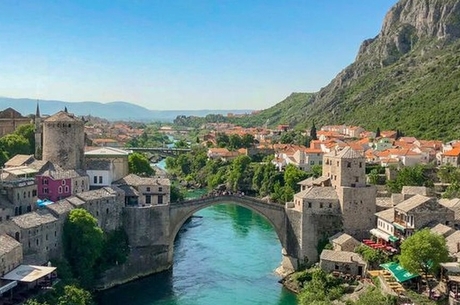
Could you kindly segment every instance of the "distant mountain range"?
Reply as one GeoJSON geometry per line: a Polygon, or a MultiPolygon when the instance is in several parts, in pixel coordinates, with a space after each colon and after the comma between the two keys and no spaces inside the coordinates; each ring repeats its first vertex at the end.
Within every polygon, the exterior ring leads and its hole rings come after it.
{"type": "MultiPolygon", "coordinates": [[[[108,103],[92,102],[70,102],[50,100],[38,100],[41,114],[53,114],[67,107],[68,111],[77,115],[89,115],[102,118],[109,120],[140,121],[152,121],[171,122],[179,115],[203,117],[209,114],[218,114],[227,115],[228,113],[239,114],[250,113],[254,110],[166,110],[162,111],[158,110],[152,110],[127,102],[112,102],[108,103]]],[[[35,114],[37,102],[36,100],[25,98],[15,99],[17,98],[0,97],[0,110],[10,107],[16,110],[25,116],[31,114],[35,114]]]]}

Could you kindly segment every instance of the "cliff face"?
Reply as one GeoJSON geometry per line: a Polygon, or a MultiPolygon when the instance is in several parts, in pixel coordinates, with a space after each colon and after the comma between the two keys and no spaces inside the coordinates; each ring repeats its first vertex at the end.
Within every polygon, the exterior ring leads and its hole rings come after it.
{"type": "Polygon", "coordinates": [[[364,41],[360,49],[356,60],[366,59],[366,55],[373,55],[379,60],[382,65],[387,65],[395,62],[398,58],[414,49],[419,40],[428,39],[435,39],[447,41],[451,41],[460,37],[460,2],[447,0],[405,0],[397,3],[387,14],[383,22],[382,30],[376,38],[364,41]]]}
{"type": "Polygon", "coordinates": [[[460,91],[458,87],[460,75],[456,72],[460,66],[460,58],[458,54],[460,50],[460,0],[401,0],[391,8],[384,19],[381,31],[376,37],[363,42],[357,55],[355,62],[343,70],[325,87],[318,92],[309,103],[304,123],[308,127],[313,120],[321,124],[359,124],[369,129],[378,127],[382,128],[401,129],[416,136],[445,138],[460,137],[460,119],[448,116],[442,120],[429,114],[430,125],[428,128],[420,129],[420,122],[406,119],[412,115],[422,118],[418,113],[431,114],[435,103],[438,110],[460,112],[460,91]],[[445,124],[455,124],[456,133],[440,131],[445,129],[445,124]],[[407,113],[405,118],[402,113],[407,113]]]}

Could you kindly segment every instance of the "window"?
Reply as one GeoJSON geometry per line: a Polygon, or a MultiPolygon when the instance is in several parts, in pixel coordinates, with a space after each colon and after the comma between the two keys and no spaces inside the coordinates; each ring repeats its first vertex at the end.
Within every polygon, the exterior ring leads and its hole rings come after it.
{"type": "Polygon", "coordinates": [[[44,178],[43,180],[43,184],[48,185],[48,179],[44,178]]]}
{"type": "Polygon", "coordinates": [[[23,195],[23,197],[26,198],[26,192],[24,190],[23,195]]]}
{"type": "Polygon", "coordinates": [[[314,165],[316,163],[313,161],[314,160],[310,161],[310,165],[314,165]]]}
{"type": "Polygon", "coordinates": [[[97,176],[94,176],[93,179],[93,183],[96,184],[97,184],[97,176]]]}
{"type": "Polygon", "coordinates": [[[58,189],[58,193],[61,194],[63,189],[62,190],[62,186],[59,186],[58,189]]]}
{"type": "Polygon", "coordinates": [[[311,208],[312,207],[312,203],[310,202],[308,202],[308,208],[311,208]]]}
{"type": "Polygon", "coordinates": [[[320,208],[323,208],[323,203],[320,203],[320,208]]]}
{"type": "Polygon", "coordinates": [[[109,214],[109,209],[107,207],[106,212],[106,214],[109,214]]]}
{"type": "Polygon", "coordinates": [[[146,204],[151,204],[151,195],[146,195],[145,200],[146,204]]]}
{"type": "Polygon", "coordinates": [[[66,183],[65,179],[64,181],[63,179],[61,182],[61,185],[65,185],[66,183]]]}
{"type": "Polygon", "coordinates": [[[37,196],[37,190],[32,190],[32,195],[33,197],[37,196]]]}
{"type": "Polygon", "coordinates": [[[150,187],[146,187],[146,191],[149,192],[151,191],[151,188],[150,187]]]}
{"type": "Polygon", "coordinates": [[[339,166],[339,161],[337,161],[337,166],[339,166]]]}
{"type": "Polygon", "coordinates": [[[43,188],[43,192],[44,194],[48,194],[48,188],[43,188]]]}
{"type": "Polygon", "coordinates": [[[103,177],[101,176],[99,176],[99,183],[102,184],[103,182],[103,177]]]}
{"type": "Polygon", "coordinates": [[[362,162],[359,162],[359,168],[362,168],[362,162]]]}
{"type": "Polygon", "coordinates": [[[32,197],[31,196],[31,192],[29,190],[28,192],[28,198],[32,197]]]}
{"type": "Polygon", "coordinates": [[[164,191],[163,190],[162,187],[159,187],[158,190],[160,192],[164,191]]]}
{"type": "Polygon", "coordinates": [[[359,177],[357,176],[355,176],[355,182],[359,182],[359,177]]]}
{"type": "Polygon", "coordinates": [[[347,162],[347,168],[350,168],[351,166],[351,162],[347,162]]]}
{"type": "Polygon", "coordinates": [[[329,203],[329,208],[332,208],[332,203],[329,203]]]}
{"type": "Polygon", "coordinates": [[[65,192],[68,193],[69,191],[69,187],[67,184],[65,187],[65,192]]]}
{"type": "Polygon", "coordinates": [[[160,195],[158,197],[158,204],[163,204],[163,197],[164,196],[160,195]]]}

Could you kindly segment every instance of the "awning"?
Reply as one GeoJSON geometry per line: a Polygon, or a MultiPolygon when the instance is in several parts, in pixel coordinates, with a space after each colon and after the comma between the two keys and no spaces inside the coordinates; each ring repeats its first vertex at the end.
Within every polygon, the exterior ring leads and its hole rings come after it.
{"type": "Polygon", "coordinates": [[[21,265],[16,268],[1,278],[7,280],[17,281],[24,282],[32,282],[44,277],[49,274],[56,270],[56,267],[35,266],[33,265],[21,265]]]}
{"type": "Polygon", "coordinates": [[[389,239],[391,242],[395,242],[399,240],[399,238],[395,236],[391,235],[390,234],[389,239]]]}
{"type": "Polygon", "coordinates": [[[0,295],[1,295],[6,292],[17,286],[17,281],[13,281],[5,285],[0,287],[0,295]]]}
{"type": "Polygon", "coordinates": [[[406,228],[401,225],[397,224],[398,223],[393,222],[394,227],[399,230],[401,231],[405,231],[406,228]]]}
{"type": "Polygon", "coordinates": [[[445,270],[453,275],[457,275],[460,274],[460,266],[458,262],[449,262],[445,263],[442,263],[439,265],[445,269],[445,270]]]}
{"type": "Polygon", "coordinates": [[[397,281],[398,282],[403,282],[419,276],[420,275],[411,273],[398,264],[393,262],[389,262],[389,263],[382,264],[379,266],[389,271],[397,281]]]}
{"type": "Polygon", "coordinates": [[[391,235],[378,229],[374,229],[376,228],[370,230],[370,232],[371,234],[377,237],[385,240],[388,241],[390,240],[390,237],[391,235]]]}

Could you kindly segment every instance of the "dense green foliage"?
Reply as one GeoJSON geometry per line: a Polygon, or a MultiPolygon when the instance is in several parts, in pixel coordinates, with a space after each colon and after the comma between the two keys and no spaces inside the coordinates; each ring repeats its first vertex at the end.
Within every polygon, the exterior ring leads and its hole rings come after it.
{"type": "Polygon", "coordinates": [[[158,131],[158,126],[152,126],[146,126],[143,133],[140,136],[133,138],[127,142],[126,147],[162,147],[166,144],[171,143],[168,137],[158,131]]]}
{"type": "Polygon", "coordinates": [[[97,221],[89,212],[83,209],[75,209],[70,212],[64,224],[63,239],[65,259],[68,263],[68,269],[66,262],[61,262],[61,266],[70,271],[65,277],[68,278],[73,277],[80,285],[85,288],[91,289],[94,282],[98,275],[107,269],[113,266],[124,263],[129,253],[128,238],[126,233],[122,228],[109,232],[105,232],[98,226],[97,221]]]}
{"type": "MultiPolygon", "coordinates": [[[[416,274],[421,273],[427,278],[429,274],[435,275],[435,272],[439,269],[440,263],[448,261],[448,251],[445,239],[443,236],[432,232],[428,229],[422,229],[411,236],[404,241],[401,246],[401,253],[399,257],[400,264],[408,271],[416,274]]],[[[427,280],[429,286],[431,281],[427,280]]]]}
{"type": "Polygon", "coordinates": [[[377,287],[369,287],[364,293],[360,294],[359,299],[355,302],[348,301],[346,304],[349,305],[370,305],[368,304],[377,305],[394,305],[398,304],[397,300],[398,301],[396,296],[391,295],[387,294],[383,294],[379,288],[377,287]]]}
{"type": "Polygon", "coordinates": [[[272,200],[282,203],[292,200],[294,194],[300,190],[299,182],[304,179],[311,176],[318,177],[321,173],[321,167],[313,167],[310,172],[306,172],[299,169],[292,165],[288,165],[283,172],[279,172],[271,161],[274,156],[268,156],[263,159],[263,162],[259,162],[248,156],[239,156],[230,161],[208,159],[206,153],[206,148],[200,147],[192,147],[192,152],[181,155],[177,157],[168,157],[166,160],[166,166],[170,174],[188,182],[202,187],[206,187],[211,190],[221,185],[225,185],[228,190],[236,191],[240,191],[261,197],[270,196],[272,200]]]}
{"type": "Polygon", "coordinates": [[[50,305],[54,304],[59,305],[93,305],[94,303],[90,292],[87,291],[74,285],[58,285],[54,289],[46,293],[41,295],[36,298],[27,300],[24,304],[27,305],[50,305]]]}
{"type": "Polygon", "coordinates": [[[368,269],[377,269],[379,265],[388,261],[388,255],[387,255],[382,251],[375,249],[372,248],[365,245],[361,244],[355,250],[356,253],[360,254],[363,258],[369,265],[368,269]]]}
{"type": "Polygon", "coordinates": [[[460,197],[460,169],[451,165],[444,165],[439,167],[437,174],[439,180],[443,183],[449,183],[449,185],[445,191],[442,195],[443,198],[447,198],[449,199],[456,198],[460,197]]]}
{"type": "Polygon", "coordinates": [[[34,127],[31,123],[26,125],[22,125],[17,128],[14,133],[8,134],[0,138],[0,165],[2,165],[9,159],[13,157],[17,154],[33,154],[35,148],[34,127]]]}
{"type": "Polygon", "coordinates": [[[150,164],[149,160],[143,154],[136,152],[132,152],[128,157],[129,172],[135,174],[142,176],[152,176],[154,173],[154,171],[150,164]]]}
{"type": "MultiPolygon", "coordinates": [[[[302,291],[298,295],[298,303],[301,305],[313,305],[311,304],[322,305],[331,304],[332,301],[340,298],[345,292],[345,290],[340,279],[336,278],[320,269],[314,269],[311,273],[311,280],[304,282],[302,291]]],[[[308,277],[306,276],[303,278],[308,279],[308,277]]]]}
{"type": "Polygon", "coordinates": [[[93,283],[96,276],[96,264],[102,255],[104,238],[103,231],[98,225],[96,219],[84,209],[75,209],[70,212],[64,226],[63,239],[65,256],[69,263],[73,274],[78,281],[85,287],[90,288],[93,283]]]}
{"type": "Polygon", "coordinates": [[[428,173],[431,169],[431,165],[425,165],[419,164],[414,166],[407,166],[402,168],[398,170],[396,179],[390,180],[387,181],[387,186],[392,193],[400,193],[404,185],[405,186],[422,186],[433,187],[433,182],[428,173]]]}

